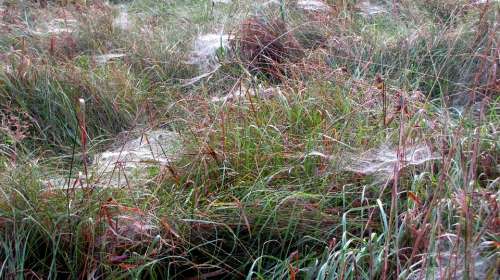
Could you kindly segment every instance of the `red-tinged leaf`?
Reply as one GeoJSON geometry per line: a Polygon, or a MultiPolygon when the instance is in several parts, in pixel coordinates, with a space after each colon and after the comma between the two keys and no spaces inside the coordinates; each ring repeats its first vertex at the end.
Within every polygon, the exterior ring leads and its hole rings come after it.
{"type": "Polygon", "coordinates": [[[294,260],[298,261],[299,255],[299,253],[297,249],[296,251],[292,252],[289,257],[290,261],[294,260]]]}
{"type": "Polygon", "coordinates": [[[296,270],[290,263],[289,267],[290,273],[290,280],[296,280],[296,270]]]}
{"type": "Polygon", "coordinates": [[[180,238],[179,234],[171,227],[166,218],[164,218],[160,220],[160,222],[164,229],[170,234],[177,238],[180,238]]]}
{"type": "Polygon", "coordinates": [[[115,264],[120,263],[129,258],[128,257],[127,255],[118,255],[120,256],[114,255],[112,255],[108,257],[108,261],[111,263],[115,264]]]}
{"type": "Polygon", "coordinates": [[[145,213],[140,209],[135,207],[119,206],[119,209],[123,211],[133,212],[134,213],[142,215],[145,213]]]}
{"type": "Polygon", "coordinates": [[[138,265],[134,264],[121,263],[117,265],[122,269],[127,270],[133,269],[137,267],[137,266],[138,265]]]}
{"type": "MultiPolygon", "coordinates": [[[[292,263],[290,263],[289,266],[290,274],[290,278],[291,280],[295,280],[296,278],[297,273],[299,269],[294,267],[292,263]]],[[[299,259],[299,253],[296,249],[296,251],[292,252],[289,257],[290,261],[290,262],[295,261],[298,263],[299,259]]]]}
{"type": "Polygon", "coordinates": [[[419,197],[414,193],[410,191],[408,193],[408,197],[419,206],[421,205],[421,201],[419,197]]]}

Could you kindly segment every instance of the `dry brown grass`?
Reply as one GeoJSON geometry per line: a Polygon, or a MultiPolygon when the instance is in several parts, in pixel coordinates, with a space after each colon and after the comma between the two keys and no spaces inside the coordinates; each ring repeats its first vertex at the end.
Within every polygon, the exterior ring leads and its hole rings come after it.
{"type": "Polygon", "coordinates": [[[266,20],[254,17],[246,20],[238,27],[235,38],[231,42],[233,48],[237,51],[242,63],[253,73],[261,73],[272,79],[281,80],[286,73],[286,64],[289,62],[298,61],[304,54],[301,46],[287,26],[283,21],[274,19],[270,20],[266,20]]]}

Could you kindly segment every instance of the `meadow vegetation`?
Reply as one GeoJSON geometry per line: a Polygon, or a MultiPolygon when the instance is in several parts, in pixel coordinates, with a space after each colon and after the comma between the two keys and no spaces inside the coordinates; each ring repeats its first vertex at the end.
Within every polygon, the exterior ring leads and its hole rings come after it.
{"type": "Polygon", "coordinates": [[[362,1],[350,0],[301,1],[119,0],[54,1],[4,0],[0,6],[0,279],[435,279],[499,279],[499,173],[500,140],[499,1],[431,0],[362,1]],[[160,147],[167,160],[142,160],[145,168],[128,173],[118,161],[110,175],[95,165],[95,159],[137,137],[148,141],[147,131],[162,131],[176,137],[177,148],[160,147]],[[116,186],[115,176],[123,176],[125,184],[116,186]]]}

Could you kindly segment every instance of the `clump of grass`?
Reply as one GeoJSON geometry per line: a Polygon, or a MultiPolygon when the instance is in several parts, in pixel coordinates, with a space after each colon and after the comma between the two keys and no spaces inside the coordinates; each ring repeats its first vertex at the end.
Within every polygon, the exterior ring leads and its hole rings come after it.
{"type": "Polygon", "coordinates": [[[244,65],[253,73],[261,73],[267,76],[278,80],[282,79],[285,74],[285,65],[293,61],[297,61],[302,55],[301,47],[291,31],[287,28],[286,23],[278,19],[267,19],[254,17],[246,20],[240,25],[235,37],[231,43],[244,65]]]}
{"type": "Polygon", "coordinates": [[[126,103],[121,104],[114,101],[112,96],[97,86],[98,74],[91,74],[85,77],[87,70],[67,64],[56,68],[42,61],[27,62],[36,64],[35,68],[31,67],[24,72],[23,63],[31,60],[30,55],[23,55],[18,63],[15,57],[13,67],[17,74],[0,74],[1,83],[0,90],[0,97],[3,105],[2,110],[9,108],[14,108],[28,114],[33,123],[31,132],[38,136],[30,140],[39,140],[46,144],[53,145],[53,148],[69,146],[76,140],[78,133],[76,114],[78,98],[88,99],[88,123],[89,133],[93,135],[116,133],[124,129],[131,120],[130,106],[126,103]]]}

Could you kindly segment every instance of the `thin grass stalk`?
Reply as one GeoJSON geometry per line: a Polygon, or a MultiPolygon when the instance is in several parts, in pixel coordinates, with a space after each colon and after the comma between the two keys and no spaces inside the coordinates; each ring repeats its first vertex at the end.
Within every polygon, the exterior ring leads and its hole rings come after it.
{"type": "Polygon", "coordinates": [[[82,157],[84,170],[85,180],[85,185],[88,189],[89,185],[88,175],[87,150],[87,140],[88,138],[86,124],[86,109],[85,102],[84,98],[79,98],[79,104],[78,119],[80,131],[80,140],[82,152],[82,157]]]}

